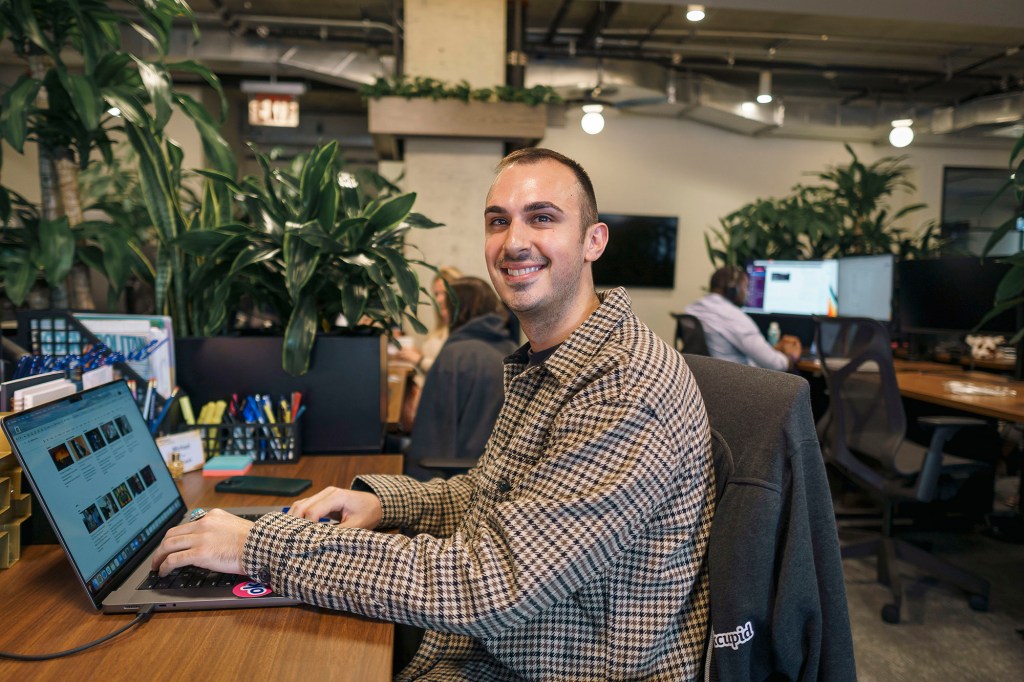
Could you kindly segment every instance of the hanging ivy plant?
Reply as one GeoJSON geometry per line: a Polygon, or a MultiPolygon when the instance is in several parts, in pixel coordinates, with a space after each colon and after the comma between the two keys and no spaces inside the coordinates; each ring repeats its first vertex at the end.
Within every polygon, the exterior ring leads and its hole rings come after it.
{"type": "Polygon", "coordinates": [[[490,88],[472,88],[468,82],[463,80],[453,86],[435,78],[417,76],[411,78],[403,75],[391,78],[380,77],[371,85],[360,86],[360,94],[366,99],[377,99],[390,96],[401,96],[407,99],[418,98],[428,98],[433,100],[452,99],[467,102],[474,101],[493,102],[498,101],[523,103],[532,106],[561,103],[562,99],[551,87],[539,85],[528,88],[515,86],[501,85],[490,88]]]}

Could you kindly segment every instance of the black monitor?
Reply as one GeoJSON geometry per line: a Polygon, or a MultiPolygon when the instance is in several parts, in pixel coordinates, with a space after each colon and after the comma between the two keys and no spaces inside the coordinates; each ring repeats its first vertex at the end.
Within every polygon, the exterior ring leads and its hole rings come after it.
{"type": "MultiPolygon", "coordinates": [[[[1009,264],[994,258],[963,257],[901,261],[897,264],[898,304],[900,330],[904,333],[953,333],[962,334],[972,331],[993,307],[998,286],[1010,268],[1009,264]]],[[[1011,309],[984,323],[979,332],[1012,336],[1020,327],[1016,309],[1011,309]]]]}
{"type": "Polygon", "coordinates": [[[838,259],[838,315],[850,317],[865,317],[881,321],[891,321],[892,315],[894,257],[891,253],[883,255],[847,257],[838,259]]]}
{"type": "Polygon", "coordinates": [[[604,253],[593,265],[594,283],[598,286],[619,286],[673,289],[675,280],[676,253],[678,217],[612,214],[600,213],[599,220],[606,223],[609,229],[608,245],[604,253]]]}

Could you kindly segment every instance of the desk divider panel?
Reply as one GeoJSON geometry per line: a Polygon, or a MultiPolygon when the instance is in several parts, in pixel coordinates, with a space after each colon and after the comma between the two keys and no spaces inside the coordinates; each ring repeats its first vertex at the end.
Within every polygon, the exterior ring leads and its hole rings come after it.
{"type": "Polygon", "coordinates": [[[386,418],[386,339],[378,335],[317,336],[308,373],[295,378],[282,369],[282,337],[246,336],[175,339],[175,352],[178,383],[189,396],[196,414],[208,401],[228,398],[233,394],[269,393],[273,398],[300,390],[305,411],[300,421],[303,454],[350,453],[379,453],[382,448],[386,418]]]}

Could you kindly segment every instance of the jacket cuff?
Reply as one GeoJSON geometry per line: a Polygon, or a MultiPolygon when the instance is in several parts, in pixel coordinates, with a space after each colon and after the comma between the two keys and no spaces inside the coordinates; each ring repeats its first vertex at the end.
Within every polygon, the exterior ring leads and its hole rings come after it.
{"type": "Polygon", "coordinates": [[[377,529],[388,530],[409,526],[419,516],[421,511],[415,501],[421,498],[416,493],[423,484],[415,479],[407,476],[385,475],[364,475],[354,479],[350,488],[355,490],[373,493],[379,498],[382,510],[382,520],[377,529]]]}
{"type": "Polygon", "coordinates": [[[288,553],[286,549],[292,542],[294,537],[308,528],[311,522],[281,513],[269,513],[257,520],[248,535],[243,547],[242,558],[243,571],[252,580],[268,586],[281,593],[280,581],[283,567],[282,562],[287,561],[288,553]]]}

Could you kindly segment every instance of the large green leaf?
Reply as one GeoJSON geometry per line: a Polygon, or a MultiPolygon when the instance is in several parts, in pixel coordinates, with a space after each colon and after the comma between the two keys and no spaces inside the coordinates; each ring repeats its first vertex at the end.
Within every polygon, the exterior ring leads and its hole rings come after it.
{"type": "Polygon", "coordinates": [[[216,91],[220,102],[219,121],[223,123],[227,119],[228,106],[220,80],[212,70],[196,61],[192,60],[183,60],[185,61],[170,62],[166,63],[166,68],[170,71],[181,71],[201,77],[209,85],[216,91]]]}
{"type": "Polygon", "coordinates": [[[327,233],[326,233],[318,222],[314,220],[301,226],[297,226],[291,229],[292,232],[320,251],[327,253],[343,253],[345,250],[344,246],[340,244],[327,233]]]}
{"type": "Polygon", "coordinates": [[[385,247],[381,247],[374,250],[387,262],[392,274],[399,286],[403,298],[414,314],[417,309],[419,284],[417,275],[409,266],[408,262],[404,256],[396,250],[385,247]]]}
{"type": "Polygon", "coordinates": [[[170,180],[168,161],[158,142],[147,131],[139,130],[135,125],[127,124],[126,129],[130,143],[138,156],[141,186],[145,197],[147,210],[162,239],[169,241],[177,237],[179,224],[178,219],[178,208],[175,201],[176,191],[170,180]]]}
{"type": "Polygon", "coordinates": [[[150,101],[156,112],[154,124],[156,130],[163,130],[171,116],[172,96],[172,89],[169,75],[162,65],[133,57],[135,63],[150,101]]]}
{"type": "Polygon", "coordinates": [[[307,295],[300,298],[293,310],[286,328],[282,352],[282,361],[284,370],[295,376],[301,376],[308,371],[311,353],[316,334],[318,318],[318,313],[315,298],[311,295],[307,295]]]}
{"type": "Polygon", "coordinates": [[[368,231],[375,232],[386,230],[404,221],[410,212],[416,197],[416,193],[407,193],[393,198],[383,203],[370,215],[367,226],[368,231]]]}
{"type": "Polygon", "coordinates": [[[342,310],[349,327],[354,327],[358,324],[364,313],[366,306],[368,295],[366,287],[355,283],[341,288],[342,304],[342,310]]]}
{"type": "Polygon", "coordinates": [[[286,269],[285,284],[293,302],[298,303],[301,293],[316,272],[320,257],[317,248],[300,237],[295,229],[289,229],[286,233],[284,239],[284,254],[286,269]]]}
{"type": "Polygon", "coordinates": [[[0,116],[0,127],[3,137],[19,154],[24,153],[24,143],[27,137],[29,108],[36,98],[42,85],[40,81],[21,75],[12,87],[5,92],[1,103],[3,110],[0,116]]]}
{"type": "Polygon", "coordinates": [[[200,256],[208,255],[220,248],[228,241],[239,238],[238,236],[216,229],[201,229],[197,230],[191,230],[179,236],[174,243],[185,252],[200,256]]]}
{"type": "Polygon", "coordinates": [[[251,245],[240,252],[238,256],[233,263],[227,277],[230,278],[236,275],[241,271],[251,265],[272,259],[277,256],[280,250],[276,248],[263,248],[253,245],[251,245]]]}
{"type": "Polygon", "coordinates": [[[42,50],[55,62],[60,62],[59,47],[54,45],[41,29],[36,19],[32,0],[10,0],[14,15],[18,17],[25,36],[35,45],[42,50]]]}
{"type": "Polygon", "coordinates": [[[91,79],[83,74],[69,72],[64,69],[59,69],[58,74],[84,127],[92,131],[100,126],[100,116],[103,110],[103,100],[99,90],[91,79]]]}
{"type": "Polygon", "coordinates": [[[74,262],[75,246],[74,235],[68,223],[66,215],[56,220],[40,220],[39,225],[40,253],[40,259],[47,282],[52,287],[63,283],[70,271],[74,262]]]}
{"type": "Polygon", "coordinates": [[[145,103],[139,98],[137,92],[124,86],[101,88],[102,94],[107,103],[119,109],[124,120],[140,128],[146,129],[150,127],[151,119],[145,107],[145,103]]]}
{"type": "Polygon", "coordinates": [[[8,261],[5,268],[3,285],[7,296],[14,304],[19,306],[23,304],[31,288],[35,282],[37,271],[36,265],[27,258],[21,258],[8,261]]]}
{"type": "Polygon", "coordinates": [[[223,172],[233,178],[237,170],[235,158],[228,144],[219,132],[219,124],[211,117],[206,109],[192,98],[181,93],[175,93],[174,98],[181,110],[186,113],[195,125],[200,137],[207,159],[207,163],[215,169],[223,172]]]}

